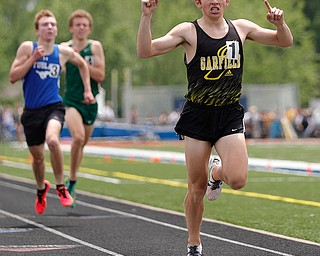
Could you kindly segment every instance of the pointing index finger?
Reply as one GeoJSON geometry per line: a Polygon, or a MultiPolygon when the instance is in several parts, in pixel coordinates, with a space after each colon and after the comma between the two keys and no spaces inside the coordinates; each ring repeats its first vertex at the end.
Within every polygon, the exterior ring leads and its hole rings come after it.
{"type": "Polygon", "coordinates": [[[264,2],[266,6],[267,7],[269,12],[271,12],[272,7],[271,6],[268,1],[269,0],[264,0],[264,2]]]}

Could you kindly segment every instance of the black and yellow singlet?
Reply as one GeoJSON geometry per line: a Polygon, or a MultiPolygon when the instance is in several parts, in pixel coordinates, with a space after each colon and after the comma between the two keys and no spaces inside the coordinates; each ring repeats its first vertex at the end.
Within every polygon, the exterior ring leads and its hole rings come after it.
{"type": "Polygon", "coordinates": [[[208,36],[202,29],[196,21],[191,22],[195,25],[197,36],[197,49],[194,57],[188,64],[185,57],[185,64],[187,68],[188,90],[185,96],[187,100],[199,105],[218,106],[224,106],[232,104],[238,101],[240,97],[242,88],[243,59],[244,61],[242,43],[237,31],[231,21],[226,19],[229,29],[228,33],[223,38],[217,39],[208,36]]]}

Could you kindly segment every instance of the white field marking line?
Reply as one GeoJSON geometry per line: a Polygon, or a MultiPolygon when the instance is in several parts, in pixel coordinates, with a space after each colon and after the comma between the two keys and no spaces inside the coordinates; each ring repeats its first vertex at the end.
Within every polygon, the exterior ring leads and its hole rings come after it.
{"type": "MultiPolygon", "coordinates": [[[[134,214],[124,212],[96,205],[77,200],[77,204],[85,206],[91,208],[112,213],[118,214],[123,216],[135,218],[144,221],[166,227],[187,232],[188,232],[187,228],[182,227],[164,222],[159,221],[148,218],[134,214]]],[[[214,239],[234,244],[262,251],[270,252],[277,255],[288,256],[293,256],[295,255],[280,252],[273,250],[261,247],[232,240],[225,238],[220,237],[206,233],[202,232],[199,235],[214,239]]],[[[15,188],[18,190],[27,191],[25,192],[33,193],[33,190],[25,187],[0,181],[0,184],[10,188],[15,188]]],[[[247,230],[272,236],[295,241],[300,242],[305,242],[297,239],[291,239],[287,237],[283,236],[276,236],[271,233],[265,232],[259,232],[253,229],[244,228],[244,230],[247,230]]],[[[209,221],[222,224],[227,224],[227,226],[238,228],[243,228],[238,226],[211,220],[210,219],[206,221],[209,221]]],[[[95,194],[92,194],[93,197],[96,197],[102,199],[106,198],[103,196],[95,196],[95,194]]],[[[153,207],[145,207],[151,210],[159,211],[159,209],[153,209],[153,207]]],[[[84,193],[90,198],[91,193],[84,193]]],[[[47,196],[50,197],[56,197],[48,193],[47,196]]],[[[118,200],[124,203],[127,201],[122,200],[118,200]]],[[[172,214],[174,214],[169,211],[165,211],[172,214]]],[[[181,216],[184,214],[180,214],[181,216]]],[[[121,254],[115,254],[120,255],[121,254]]],[[[139,205],[141,204],[136,204],[139,205]]],[[[304,241],[307,242],[309,241],[304,241]]]]}
{"type": "MultiPolygon", "coordinates": [[[[81,201],[77,201],[77,205],[78,204],[91,208],[99,210],[113,213],[121,215],[138,219],[147,222],[174,229],[182,231],[188,232],[187,228],[171,224],[165,222],[159,221],[145,217],[116,210],[88,203],[81,201]]],[[[270,252],[277,255],[288,256],[295,256],[293,255],[284,253],[273,250],[244,243],[233,240],[220,237],[206,233],[202,232],[199,235],[214,239],[234,244],[243,246],[262,251],[270,252]]]]}
{"type": "MultiPolygon", "coordinates": [[[[133,202],[104,195],[97,194],[85,191],[78,190],[78,194],[81,194],[86,196],[100,199],[115,202],[147,209],[153,211],[175,215],[185,217],[183,213],[165,209],[133,202]]],[[[320,244],[312,241],[289,237],[282,235],[262,230],[240,226],[233,224],[207,218],[203,218],[203,220],[208,222],[215,223],[239,229],[250,231],[261,234],[265,235],[297,242],[305,244],[320,246],[320,244]]],[[[0,173],[0,177],[4,177],[4,178],[12,180],[29,184],[35,184],[32,180],[0,173]]],[[[10,182],[10,187],[12,187],[11,184],[10,182]]]]}
{"type": "MultiPolygon", "coordinates": [[[[311,201],[301,200],[290,198],[282,198],[284,197],[275,196],[267,194],[263,194],[252,192],[241,191],[229,189],[225,189],[224,192],[230,194],[234,195],[251,197],[256,198],[262,198],[264,199],[277,201],[281,201],[289,203],[301,204],[310,205],[317,207],[320,206],[318,202],[311,201]]],[[[101,181],[113,183],[118,184],[140,184],[142,183],[126,182],[127,181],[123,182],[121,180],[110,178],[89,174],[85,176],[87,177],[85,178],[90,179],[101,181]],[[112,181],[109,180],[112,179],[112,181]]],[[[158,179],[152,178],[140,177],[138,178],[143,178],[142,182],[149,182],[153,183],[158,179]]],[[[136,176],[135,175],[120,173],[123,178],[129,179],[130,176],[136,176]]],[[[165,180],[161,180],[161,182],[165,182],[162,184],[172,184],[173,181],[165,180]]],[[[9,162],[11,166],[10,167],[16,166],[16,167],[20,165],[13,162],[9,162]]],[[[83,173],[79,172],[78,176],[80,176],[84,177],[86,173],[83,173]]],[[[187,184],[186,184],[179,184],[186,188],[187,184]]],[[[48,172],[52,172],[52,169],[48,168],[48,172]]],[[[136,177],[133,180],[137,181],[136,177]]],[[[176,186],[177,182],[175,182],[176,186]]],[[[160,182],[160,180],[157,181],[160,182]]],[[[31,168],[30,166],[29,169],[31,168]]]]}
{"type": "MultiPolygon", "coordinates": [[[[79,173],[78,171],[77,176],[88,179],[94,180],[101,181],[114,184],[120,184],[123,182],[119,179],[106,177],[97,175],[80,172],[79,173]]],[[[27,170],[32,170],[32,168],[31,164],[26,164],[13,162],[11,161],[3,160],[2,163],[2,165],[9,167],[17,168],[27,170]]],[[[47,168],[46,166],[46,172],[49,173],[53,173],[53,169],[51,168],[47,168]]]]}
{"type": "Polygon", "coordinates": [[[82,246],[80,245],[0,245],[0,251],[9,252],[34,252],[45,251],[62,250],[71,249],[82,246]]]}
{"type": "Polygon", "coordinates": [[[28,232],[34,230],[31,228],[0,228],[0,234],[9,233],[17,233],[28,232]]]}
{"type": "MultiPolygon", "coordinates": [[[[98,210],[116,214],[127,217],[135,218],[136,219],[166,227],[182,231],[188,232],[187,228],[152,219],[134,214],[124,212],[112,209],[81,201],[77,200],[77,204],[81,205],[98,210]]],[[[31,224],[41,228],[47,231],[66,238],[68,239],[101,251],[105,250],[104,252],[110,253],[111,255],[115,255],[120,256],[120,254],[115,254],[103,248],[90,244],[86,242],[70,236],[65,234],[61,232],[32,221],[4,211],[0,210],[0,213],[4,212],[4,215],[10,216],[13,215],[12,217],[23,221],[29,224],[31,224]]],[[[246,247],[258,250],[272,253],[276,255],[289,256],[293,256],[295,255],[288,254],[273,250],[244,243],[229,239],[224,238],[206,233],[201,232],[200,235],[206,237],[226,242],[246,247]]],[[[34,193],[34,190],[18,185],[8,183],[0,181],[0,184],[7,187],[27,192],[34,193]]],[[[55,197],[48,193],[47,196],[50,197],[55,197]]]]}
{"type": "Polygon", "coordinates": [[[37,227],[42,229],[46,231],[62,237],[69,240],[83,245],[102,252],[108,253],[109,255],[118,256],[125,256],[106,249],[87,242],[71,236],[59,231],[36,222],[28,219],[0,209],[0,213],[9,217],[12,218],[19,220],[23,222],[37,227]]]}
{"type": "MultiPolygon", "coordinates": [[[[79,191],[78,189],[78,194],[84,195],[90,197],[96,198],[109,201],[120,203],[154,211],[178,216],[185,217],[184,213],[174,211],[155,207],[154,206],[146,205],[129,201],[123,199],[119,199],[112,197],[104,195],[95,194],[90,192],[84,191],[79,191]]],[[[297,242],[305,244],[320,246],[320,244],[318,243],[306,240],[290,237],[262,230],[240,226],[233,224],[228,223],[221,221],[216,220],[207,218],[203,218],[203,220],[209,222],[227,226],[235,228],[249,231],[265,235],[297,242]]],[[[15,178],[14,175],[13,178],[15,178]]]]}
{"type": "Polygon", "coordinates": [[[263,178],[248,178],[247,182],[253,183],[260,182],[281,182],[307,182],[309,183],[314,182],[318,182],[319,180],[319,178],[317,177],[312,178],[306,177],[265,177],[263,178]]]}
{"type": "MultiPolygon", "coordinates": [[[[46,231],[62,237],[69,240],[83,245],[102,252],[108,253],[109,255],[116,256],[125,256],[106,249],[87,242],[71,236],[59,231],[36,222],[28,219],[0,209],[0,213],[7,216],[11,218],[13,218],[32,225],[42,229],[46,231]]],[[[30,189],[25,187],[0,181],[0,185],[2,185],[9,188],[13,188],[22,191],[31,193],[35,193],[35,189],[30,189]]],[[[50,194],[46,194],[50,197],[54,197],[54,196],[50,194]]]]}
{"type": "MultiPolygon", "coordinates": [[[[89,179],[108,183],[117,184],[143,184],[146,182],[138,181],[130,181],[126,180],[126,181],[115,178],[106,177],[98,175],[90,174],[79,171],[77,174],[78,177],[89,179]]],[[[32,168],[30,164],[26,164],[13,162],[11,161],[3,160],[2,163],[2,165],[9,167],[22,169],[24,170],[28,170],[32,171],[32,168]]],[[[53,169],[51,168],[46,167],[46,173],[53,173],[53,169]]],[[[67,172],[69,171],[64,171],[67,172]]]]}

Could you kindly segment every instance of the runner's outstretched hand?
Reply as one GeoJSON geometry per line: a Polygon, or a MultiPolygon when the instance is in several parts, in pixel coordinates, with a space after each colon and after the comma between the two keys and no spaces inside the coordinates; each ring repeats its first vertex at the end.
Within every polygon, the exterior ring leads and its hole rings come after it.
{"type": "Polygon", "coordinates": [[[269,0],[264,0],[264,2],[268,10],[267,19],[272,23],[277,26],[278,25],[282,25],[284,22],[284,14],[283,10],[279,9],[275,7],[271,7],[271,6],[268,1],[269,0]]]}
{"type": "Polygon", "coordinates": [[[142,13],[145,17],[146,16],[152,15],[152,14],[156,8],[159,2],[159,0],[141,0],[141,3],[142,13]]]}

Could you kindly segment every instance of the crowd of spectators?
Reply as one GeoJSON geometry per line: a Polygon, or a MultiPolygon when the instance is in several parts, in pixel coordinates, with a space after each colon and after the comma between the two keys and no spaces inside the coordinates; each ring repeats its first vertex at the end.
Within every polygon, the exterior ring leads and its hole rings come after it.
{"type": "Polygon", "coordinates": [[[250,106],[245,114],[244,121],[246,129],[246,138],[285,138],[285,128],[290,129],[294,134],[297,138],[301,138],[320,137],[320,108],[288,108],[285,112],[281,114],[277,111],[261,111],[255,106],[250,106]]]}
{"type": "Polygon", "coordinates": [[[19,104],[15,104],[17,105],[14,107],[8,106],[4,106],[0,105],[0,141],[16,141],[22,144],[24,140],[23,132],[23,128],[20,120],[23,109],[19,104]]]}
{"type": "MultiPolygon", "coordinates": [[[[249,106],[244,116],[244,120],[246,131],[246,138],[283,138],[286,136],[284,130],[284,125],[288,125],[291,127],[286,127],[292,130],[297,138],[301,138],[320,137],[320,108],[288,108],[285,112],[281,114],[277,111],[261,111],[255,106],[249,106]]],[[[0,106],[0,141],[16,141],[20,143],[24,142],[23,130],[20,119],[23,109],[18,103],[15,107],[7,106],[0,106]]],[[[174,110],[169,113],[165,112],[161,113],[159,117],[153,117],[149,116],[143,123],[144,124],[148,123],[148,126],[157,125],[163,126],[168,125],[173,126],[177,121],[180,114],[178,110],[174,110]]],[[[106,106],[105,113],[100,116],[100,120],[109,122],[116,121],[115,115],[110,102],[106,106]]],[[[133,107],[130,122],[132,124],[137,124],[137,111],[133,107]]]]}

